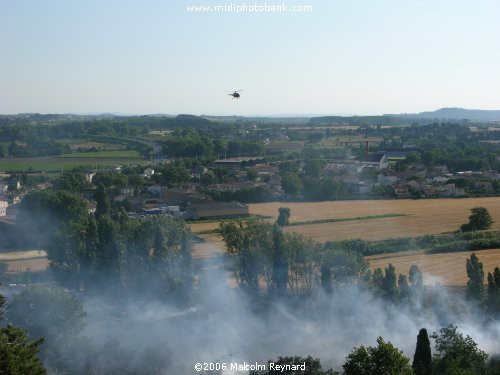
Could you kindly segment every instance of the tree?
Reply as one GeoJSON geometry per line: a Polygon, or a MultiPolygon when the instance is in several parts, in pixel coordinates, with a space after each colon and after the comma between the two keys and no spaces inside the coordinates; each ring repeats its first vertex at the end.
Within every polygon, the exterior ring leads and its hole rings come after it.
{"type": "Polygon", "coordinates": [[[471,300],[475,300],[479,302],[483,301],[484,283],[484,275],[483,264],[479,260],[474,252],[467,261],[466,264],[466,269],[468,278],[467,287],[467,295],[471,300]]]}
{"type": "Polygon", "coordinates": [[[377,347],[370,347],[366,348],[362,345],[358,348],[354,348],[352,352],[347,356],[346,361],[343,365],[345,375],[371,375],[375,374],[386,375],[413,375],[413,371],[408,358],[403,355],[402,351],[395,347],[389,342],[385,343],[382,337],[377,337],[377,347]]]}
{"type": "Polygon", "coordinates": [[[221,222],[218,231],[219,236],[223,238],[228,253],[235,257],[237,269],[235,273],[240,286],[251,294],[256,294],[259,288],[258,281],[262,275],[270,285],[272,281],[273,237],[273,228],[270,224],[266,223],[261,220],[232,220],[225,222],[221,222]]]}
{"type": "Polygon", "coordinates": [[[3,295],[1,293],[0,295],[0,321],[3,320],[5,314],[7,310],[7,301],[3,295]]]}
{"type": "Polygon", "coordinates": [[[334,285],[341,285],[352,282],[360,278],[367,270],[368,266],[362,255],[347,248],[336,248],[334,243],[327,243],[322,250],[320,258],[321,265],[320,270],[321,274],[320,277],[322,288],[328,292],[332,291],[334,285]]]}
{"type": "Polygon", "coordinates": [[[0,328],[0,374],[19,375],[42,375],[47,373],[37,355],[44,339],[39,339],[35,341],[29,341],[25,332],[21,329],[8,324],[6,328],[0,328]]]}
{"type": "Polygon", "coordinates": [[[302,183],[298,174],[291,172],[285,172],[281,177],[281,185],[285,193],[288,194],[294,195],[300,193],[300,192],[302,188],[302,183]]]}
{"type": "Polygon", "coordinates": [[[496,267],[493,273],[489,273],[487,278],[488,282],[487,289],[487,308],[488,312],[492,315],[496,315],[500,313],[500,268],[496,267]]]}
{"type": "Polygon", "coordinates": [[[283,233],[278,225],[274,225],[273,230],[273,245],[274,249],[273,258],[273,274],[272,274],[275,290],[278,296],[285,296],[287,291],[288,277],[289,270],[288,269],[288,264],[285,245],[284,242],[284,237],[283,233]]]}
{"type": "Polygon", "coordinates": [[[469,222],[462,225],[460,229],[464,232],[490,229],[493,222],[492,218],[487,209],[483,207],[476,207],[471,209],[472,214],[469,217],[469,222]]]}
{"type": "Polygon", "coordinates": [[[418,266],[413,264],[410,268],[409,273],[409,279],[410,283],[413,288],[417,288],[419,289],[423,287],[423,277],[421,272],[418,266]]]}
{"type": "Polygon", "coordinates": [[[416,265],[411,265],[409,272],[410,294],[410,299],[412,306],[418,308],[422,305],[422,301],[424,294],[423,280],[423,276],[418,266],[416,265]]]}
{"type": "Polygon", "coordinates": [[[103,215],[108,215],[110,212],[110,203],[108,195],[104,185],[102,184],[98,184],[97,189],[95,195],[96,202],[96,206],[95,217],[99,218],[103,215]]]}
{"type": "Polygon", "coordinates": [[[8,267],[6,262],[0,260],[0,284],[4,275],[7,270],[8,267]]]}
{"type": "Polygon", "coordinates": [[[467,336],[464,338],[462,334],[458,331],[456,326],[451,325],[445,328],[441,328],[438,332],[434,332],[431,336],[435,341],[435,345],[433,363],[433,369],[436,374],[450,375],[461,374],[481,375],[485,373],[487,367],[486,363],[488,355],[479,349],[476,342],[473,341],[471,337],[467,336]]]}
{"type": "Polygon", "coordinates": [[[391,263],[385,269],[385,273],[382,287],[383,289],[383,294],[387,297],[392,300],[396,300],[399,294],[399,290],[397,284],[397,278],[395,268],[391,263]]]}
{"type": "Polygon", "coordinates": [[[258,176],[258,174],[256,170],[252,168],[251,168],[246,171],[247,178],[251,180],[256,180],[258,176]]]}
{"type": "Polygon", "coordinates": [[[417,337],[417,342],[412,366],[415,372],[415,375],[432,375],[432,356],[431,352],[430,343],[426,328],[421,328],[417,337]]]}
{"type": "Polygon", "coordinates": [[[408,302],[410,295],[410,289],[407,276],[405,275],[400,274],[398,277],[398,281],[399,295],[401,301],[404,302],[408,302]]]}
{"type": "Polygon", "coordinates": [[[304,166],[304,171],[307,177],[319,177],[320,174],[323,167],[323,162],[319,159],[311,159],[307,160],[304,166]]]}
{"type": "Polygon", "coordinates": [[[281,227],[287,226],[289,225],[290,213],[290,208],[286,207],[280,207],[279,210],[279,214],[277,220],[277,225],[281,227]]]}
{"type": "Polygon", "coordinates": [[[52,343],[66,337],[70,337],[75,335],[83,329],[85,325],[84,321],[85,313],[79,300],[70,293],[59,287],[51,287],[34,285],[24,289],[20,294],[14,296],[8,310],[7,315],[8,320],[13,323],[26,329],[31,337],[45,337],[48,342],[52,343]]]}

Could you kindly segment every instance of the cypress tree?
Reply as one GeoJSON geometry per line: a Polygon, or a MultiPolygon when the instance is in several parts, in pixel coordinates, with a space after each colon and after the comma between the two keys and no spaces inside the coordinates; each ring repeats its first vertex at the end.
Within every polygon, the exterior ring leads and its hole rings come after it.
{"type": "Polygon", "coordinates": [[[419,332],[417,339],[417,343],[412,366],[414,370],[416,375],[432,375],[432,358],[430,344],[426,328],[422,328],[419,332]]]}
{"type": "Polygon", "coordinates": [[[273,229],[274,258],[273,261],[273,279],[276,292],[279,296],[284,296],[286,293],[288,281],[288,265],[283,238],[283,234],[280,228],[276,224],[273,229]]]}

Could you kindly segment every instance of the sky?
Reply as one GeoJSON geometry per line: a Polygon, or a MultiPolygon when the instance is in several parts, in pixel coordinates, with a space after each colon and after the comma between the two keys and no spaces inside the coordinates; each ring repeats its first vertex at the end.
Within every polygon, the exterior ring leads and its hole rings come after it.
{"type": "Polygon", "coordinates": [[[50,113],[197,114],[216,115],[295,115],[413,113],[445,107],[460,107],[478,109],[500,109],[500,1],[495,0],[66,0],[0,0],[0,114],[29,112],[50,113]],[[313,10],[306,12],[229,12],[188,12],[188,6],[225,6],[237,6],[264,5],[310,6],[313,10]],[[232,90],[243,90],[239,101],[227,95],[232,90]]]}

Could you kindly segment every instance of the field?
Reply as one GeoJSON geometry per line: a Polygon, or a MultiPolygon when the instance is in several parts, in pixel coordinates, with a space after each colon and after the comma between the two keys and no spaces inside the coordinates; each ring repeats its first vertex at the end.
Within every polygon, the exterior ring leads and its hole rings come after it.
{"type": "Polygon", "coordinates": [[[61,155],[59,158],[139,158],[140,156],[139,152],[132,150],[110,150],[108,151],[82,152],[78,152],[61,155]]]}
{"type": "MultiPolygon", "coordinates": [[[[424,274],[424,284],[429,285],[433,285],[437,283],[448,286],[463,286],[467,284],[466,264],[466,260],[473,252],[468,251],[442,254],[426,254],[422,252],[412,252],[392,254],[384,254],[367,257],[371,269],[381,268],[383,269],[390,263],[396,267],[396,273],[408,274],[411,265],[417,265],[424,274]]],[[[500,267],[500,249],[493,249],[489,250],[483,250],[474,252],[478,257],[484,266],[485,278],[486,283],[487,272],[492,272],[495,267],[500,267]]]]}
{"type": "Polygon", "coordinates": [[[4,253],[0,253],[0,261],[4,261],[8,265],[7,271],[12,273],[19,272],[23,272],[28,270],[33,271],[38,271],[46,269],[49,263],[46,252],[42,250],[27,250],[23,251],[20,251],[4,253]]]}
{"type": "Polygon", "coordinates": [[[70,169],[81,166],[88,167],[112,167],[116,165],[141,164],[146,162],[140,157],[136,151],[101,151],[93,153],[81,153],[67,154],[60,157],[55,157],[51,156],[45,157],[21,158],[0,158],[0,171],[59,171],[63,169],[70,169]]]}
{"type": "MultiPolygon", "coordinates": [[[[271,217],[270,221],[275,221],[280,207],[288,206],[291,210],[291,222],[303,222],[332,219],[343,219],[381,215],[393,216],[361,220],[343,221],[291,226],[284,230],[300,233],[322,242],[330,240],[339,240],[353,238],[360,238],[370,240],[378,240],[390,238],[414,236],[452,232],[458,229],[460,225],[467,221],[471,208],[479,206],[487,207],[495,222],[492,227],[500,229],[500,198],[496,197],[489,198],[450,199],[406,200],[369,200],[314,202],[310,203],[266,203],[249,205],[250,214],[271,217]]],[[[218,222],[189,224],[193,232],[208,231],[218,228],[218,222]]]]}
{"type": "Polygon", "coordinates": [[[492,215],[494,222],[493,227],[500,229],[500,197],[491,198],[445,199],[411,200],[375,200],[337,201],[306,203],[279,203],[249,204],[249,213],[254,214],[277,217],[279,207],[285,206],[291,209],[291,222],[357,217],[394,214],[403,216],[364,220],[334,222],[309,225],[299,225],[286,228],[286,230],[304,234],[318,241],[338,240],[352,238],[361,238],[369,240],[378,240],[399,237],[417,236],[427,234],[436,234],[455,231],[459,226],[467,221],[471,208],[479,206],[486,207],[492,215]]]}

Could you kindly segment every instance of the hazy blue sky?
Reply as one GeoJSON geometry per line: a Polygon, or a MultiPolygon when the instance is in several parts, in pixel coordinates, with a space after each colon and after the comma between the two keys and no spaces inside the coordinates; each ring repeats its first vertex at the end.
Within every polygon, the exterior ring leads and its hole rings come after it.
{"type": "Polygon", "coordinates": [[[35,112],[49,113],[72,112],[170,113],[217,114],[373,114],[422,111],[447,106],[500,110],[500,0],[284,0],[287,5],[311,5],[314,11],[307,13],[189,13],[186,5],[260,4],[281,5],[283,0],[31,0],[0,0],[0,113],[35,112]],[[233,100],[226,93],[243,88],[241,101],[233,100]]]}

